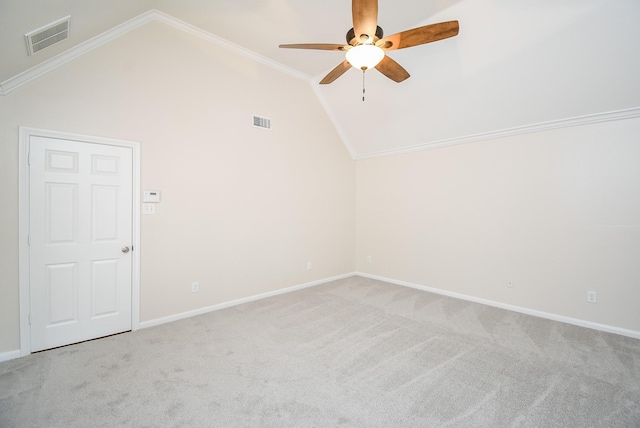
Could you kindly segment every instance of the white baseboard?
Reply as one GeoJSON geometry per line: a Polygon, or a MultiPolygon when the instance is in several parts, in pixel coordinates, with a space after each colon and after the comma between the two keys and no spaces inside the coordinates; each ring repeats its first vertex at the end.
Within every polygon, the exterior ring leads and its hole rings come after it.
{"type": "Polygon", "coordinates": [[[560,322],[588,328],[605,332],[612,333],[637,339],[640,339],[640,331],[625,329],[617,327],[559,315],[494,301],[463,294],[412,283],[360,272],[356,272],[355,275],[421,290],[450,297],[482,304],[525,314],[560,322]]]}
{"type": "Polygon", "coordinates": [[[354,276],[357,274],[353,272],[319,280],[269,292],[230,301],[181,313],[147,321],[140,322],[140,328],[147,328],[187,318],[227,308],[254,301],[295,291],[329,282],[354,276]]]}
{"type": "MultiPolygon", "coordinates": [[[[640,332],[568,317],[503,303],[458,293],[398,280],[360,272],[353,272],[319,280],[252,296],[173,315],[152,320],[141,322],[139,328],[147,328],[223,309],[258,300],[295,291],[354,276],[359,276],[391,283],[441,295],[482,304],[551,320],[621,335],[633,338],[640,339],[640,332]]],[[[19,350],[0,353],[0,362],[11,360],[22,356],[19,350]]]]}
{"type": "Polygon", "coordinates": [[[20,349],[1,353],[0,354],[0,363],[6,361],[7,361],[18,358],[22,355],[21,354],[20,349]]]}

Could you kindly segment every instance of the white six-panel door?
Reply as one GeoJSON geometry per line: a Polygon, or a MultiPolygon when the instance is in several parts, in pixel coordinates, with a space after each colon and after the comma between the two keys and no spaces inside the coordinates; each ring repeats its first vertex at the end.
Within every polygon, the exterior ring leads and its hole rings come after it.
{"type": "Polygon", "coordinates": [[[29,254],[31,345],[32,352],[131,330],[132,324],[132,165],[132,148],[121,147],[32,136],[29,145],[29,254]]]}

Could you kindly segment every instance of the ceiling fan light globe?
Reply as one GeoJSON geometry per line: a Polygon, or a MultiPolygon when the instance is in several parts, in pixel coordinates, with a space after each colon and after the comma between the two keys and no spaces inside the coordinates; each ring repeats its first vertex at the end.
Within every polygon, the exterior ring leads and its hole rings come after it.
{"type": "Polygon", "coordinates": [[[348,50],[346,54],[346,59],[355,69],[364,70],[375,67],[384,58],[385,54],[382,49],[372,44],[364,44],[362,45],[358,45],[348,50]]]}

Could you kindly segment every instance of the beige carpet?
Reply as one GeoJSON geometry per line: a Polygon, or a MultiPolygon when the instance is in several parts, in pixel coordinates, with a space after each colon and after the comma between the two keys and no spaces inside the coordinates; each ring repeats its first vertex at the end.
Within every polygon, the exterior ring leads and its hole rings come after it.
{"type": "Polygon", "coordinates": [[[354,277],[144,330],[52,350],[0,364],[0,427],[503,427],[640,427],[640,341],[471,303],[359,277],[354,277]]]}

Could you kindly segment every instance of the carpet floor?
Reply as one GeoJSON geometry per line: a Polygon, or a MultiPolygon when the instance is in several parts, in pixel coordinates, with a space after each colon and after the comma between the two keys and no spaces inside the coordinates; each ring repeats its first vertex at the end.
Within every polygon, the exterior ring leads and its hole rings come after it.
{"type": "Polygon", "coordinates": [[[0,364],[0,427],[493,427],[640,427],[640,340],[578,327],[360,277],[353,277],[146,329],[38,353],[0,364]]]}

